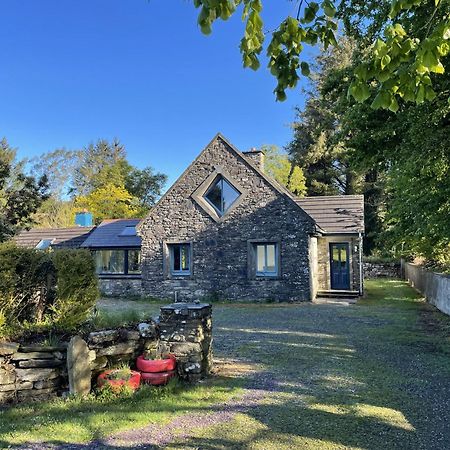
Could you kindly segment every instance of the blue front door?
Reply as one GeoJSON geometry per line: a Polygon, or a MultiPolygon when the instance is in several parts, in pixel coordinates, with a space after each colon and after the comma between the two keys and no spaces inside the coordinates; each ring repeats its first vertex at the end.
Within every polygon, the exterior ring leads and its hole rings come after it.
{"type": "Polygon", "coordinates": [[[349,253],[349,243],[330,243],[330,257],[331,289],[349,290],[350,286],[350,276],[349,253]]]}

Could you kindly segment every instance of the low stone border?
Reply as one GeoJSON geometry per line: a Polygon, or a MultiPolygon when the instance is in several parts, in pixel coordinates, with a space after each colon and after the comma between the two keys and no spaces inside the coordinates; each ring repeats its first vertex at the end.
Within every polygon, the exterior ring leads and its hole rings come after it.
{"type": "Polygon", "coordinates": [[[190,382],[196,381],[210,373],[212,362],[212,333],[211,304],[178,303],[162,307],[160,317],[155,320],[144,322],[131,329],[114,329],[92,332],[86,336],[74,335],[69,342],[57,347],[43,346],[24,346],[19,343],[9,342],[0,343],[0,403],[46,400],[67,393],[84,395],[90,392],[99,373],[107,367],[114,367],[121,363],[129,364],[133,368],[137,357],[145,351],[151,353],[174,354],[177,359],[177,370],[180,378],[190,382]]]}

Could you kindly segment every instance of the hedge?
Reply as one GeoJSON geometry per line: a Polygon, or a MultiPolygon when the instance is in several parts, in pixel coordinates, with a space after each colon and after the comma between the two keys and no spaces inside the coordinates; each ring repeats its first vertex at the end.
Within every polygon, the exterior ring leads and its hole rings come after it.
{"type": "Polygon", "coordinates": [[[17,338],[27,333],[46,332],[71,332],[85,322],[99,295],[98,285],[93,258],[88,250],[70,250],[64,249],[47,252],[31,249],[20,248],[12,243],[0,244],[0,339],[17,338]]]}

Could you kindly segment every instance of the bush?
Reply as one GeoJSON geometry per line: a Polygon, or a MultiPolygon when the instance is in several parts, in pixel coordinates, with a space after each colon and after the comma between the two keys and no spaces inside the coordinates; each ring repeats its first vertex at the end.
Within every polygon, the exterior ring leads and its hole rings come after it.
{"type": "Polygon", "coordinates": [[[389,256],[382,256],[373,255],[369,256],[364,256],[363,258],[363,262],[371,263],[376,264],[380,264],[393,263],[400,264],[400,259],[398,258],[393,257],[389,256]]]}
{"type": "Polygon", "coordinates": [[[57,250],[53,252],[44,252],[33,249],[19,248],[11,243],[0,244],[0,338],[17,338],[26,332],[55,331],[71,331],[85,321],[99,294],[93,259],[88,250],[57,250]]]}

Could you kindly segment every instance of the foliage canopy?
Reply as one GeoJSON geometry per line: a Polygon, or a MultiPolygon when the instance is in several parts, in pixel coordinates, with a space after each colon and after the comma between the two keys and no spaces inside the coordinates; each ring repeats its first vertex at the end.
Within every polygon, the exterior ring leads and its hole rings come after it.
{"type": "MultiPolygon", "coordinates": [[[[445,73],[443,60],[450,51],[450,0],[392,0],[389,11],[382,11],[386,16],[384,22],[378,22],[379,32],[354,72],[353,78],[348,93],[358,101],[367,101],[373,91],[377,92],[371,103],[373,108],[383,108],[397,111],[399,101],[421,103],[426,100],[432,100],[436,95],[434,88],[434,77],[445,73]]],[[[318,44],[326,50],[330,46],[337,46],[336,32],[341,19],[348,32],[353,22],[352,12],[359,16],[366,15],[367,28],[371,26],[371,20],[375,15],[358,0],[323,0],[319,2],[298,1],[296,17],[288,16],[271,32],[263,30],[263,0],[194,0],[195,7],[200,9],[198,22],[203,33],[210,34],[214,20],[226,20],[235,13],[238,7],[242,7],[242,18],[245,23],[245,31],[240,44],[244,67],[249,67],[255,70],[260,67],[260,57],[267,34],[272,36],[267,47],[268,67],[278,83],[274,91],[278,100],[285,100],[286,89],[296,87],[301,75],[310,76],[310,65],[300,57],[305,46],[318,44]]]]}

